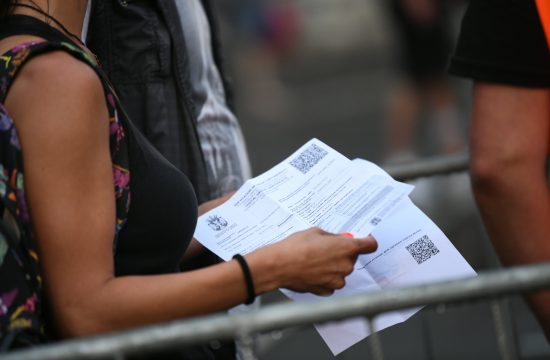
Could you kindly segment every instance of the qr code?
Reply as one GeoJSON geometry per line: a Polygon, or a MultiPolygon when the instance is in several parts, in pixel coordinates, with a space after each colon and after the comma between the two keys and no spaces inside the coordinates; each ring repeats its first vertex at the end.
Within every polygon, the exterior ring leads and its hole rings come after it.
{"type": "Polygon", "coordinates": [[[291,165],[304,174],[305,174],[319,162],[323,157],[327,155],[327,151],[314,144],[312,144],[306,149],[298,156],[290,162],[291,165]]]}
{"type": "Polygon", "coordinates": [[[440,252],[433,242],[432,242],[426,234],[419,239],[407,246],[406,247],[407,250],[418,264],[421,264],[435,255],[440,252]]]}

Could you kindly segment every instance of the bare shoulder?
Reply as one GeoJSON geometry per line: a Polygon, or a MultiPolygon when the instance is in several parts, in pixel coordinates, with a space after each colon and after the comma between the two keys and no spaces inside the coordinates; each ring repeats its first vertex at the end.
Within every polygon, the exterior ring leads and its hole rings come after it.
{"type": "Polygon", "coordinates": [[[23,138],[33,137],[33,141],[42,134],[49,137],[69,137],[92,136],[99,131],[104,135],[108,124],[108,117],[102,84],[93,68],[69,54],[61,51],[57,51],[38,56],[28,61],[20,71],[8,94],[5,104],[23,138]],[[40,132],[35,130],[40,127],[40,132]]]}
{"type": "Polygon", "coordinates": [[[59,93],[73,97],[92,95],[94,91],[97,92],[102,92],[100,79],[92,67],[68,53],[61,51],[56,51],[40,55],[30,60],[23,67],[17,77],[12,90],[22,90],[29,94],[36,92],[40,92],[42,96],[49,97],[59,93]],[[68,90],[72,90],[69,94],[68,90]]]}

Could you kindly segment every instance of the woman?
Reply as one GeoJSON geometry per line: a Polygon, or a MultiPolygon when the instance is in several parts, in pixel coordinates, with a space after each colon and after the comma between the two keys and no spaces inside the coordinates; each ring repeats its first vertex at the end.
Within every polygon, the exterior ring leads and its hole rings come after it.
{"type": "Polygon", "coordinates": [[[191,187],[183,174],[168,163],[150,146],[125,117],[106,81],[83,45],[67,44],[68,37],[77,41],[75,34],[81,34],[87,0],[22,0],[18,1],[0,1],[1,27],[0,51],[4,64],[0,71],[1,96],[5,117],[14,123],[23,158],[24,197],[19,193],[20,211],[28,205],[30,222],[37,245],[53,334],[61,338],[89,335],[223,310],[253,299],[255,295],[279,288],[327,295],[342,287],[359,254],[372,252],[377,248],[374,239],[349,239],[314,229],[296,233],[281,242],[262,248],[242,258],[191,272],[180,273],[176,270],[190,244],[197,216],[196,201],[191,187]],[[43,41],[65,39],[64,43],[43,41]]]}

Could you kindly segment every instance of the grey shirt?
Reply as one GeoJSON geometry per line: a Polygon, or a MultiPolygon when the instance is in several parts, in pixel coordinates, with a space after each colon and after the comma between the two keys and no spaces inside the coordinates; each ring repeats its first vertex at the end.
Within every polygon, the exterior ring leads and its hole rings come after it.
{"type": "Polygon", "coordinates": [[[250,165],[243,136],[237,119],[227,105],[221,76],[213,58],[210,28],[203,6],[199,0],[177,0],[176,2],[182,25],[188,56],[192,94],[196,107],[197,129],[207,168],[207,173],[212,197],[218,197],[230,191],[238,189],[243,182],[251,176],[250,165]]]}

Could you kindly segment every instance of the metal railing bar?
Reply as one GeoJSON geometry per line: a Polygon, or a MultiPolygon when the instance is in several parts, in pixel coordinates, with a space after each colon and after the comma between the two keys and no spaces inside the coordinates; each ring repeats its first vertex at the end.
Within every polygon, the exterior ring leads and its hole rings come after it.
{"type": "Polygon", "coordinates": [[[506,322],[507,312],[503,299],[494,299],[490,302],[491,312],[496,334],[497,346],[502,360],[517,360],[517,354],[512,337],[506,322]]]}
{"type": "Polygon", "coordinates": [[[469,153],[465,152],[464,153],[440,156],[430,158],[411,163],[395,165],[384,166],[384,170],[388,172],[393,178],[399,181],[411,180],[416,178],[448,174],[456,172],[460,172],[468,170],[469,153]]]}
{"type": "Polygon", "coordinates": [[[221,314],[151,326],[125,332],[67,341],[61,343],[43,346],[35,349],[18,351],[1,356],[1,360],[97,359],[111,356],[116,353],[132,354],[184,346],[213,339],[225,339],[234,338],[244,333],[254,333],[357,316],[370,316],[389,311],[431,304],[469,302],[485,298],[539,290],[545,288],[550,288],[550,263],[539,264],[482,273],[475,277],[402,288],[388,289],[376,292],[336,298],[330,298],[308,303],[290,303],[271,305],[253,312],[231,315],[221,314]]]}
{"type": "Polygon", "coordinates": [[[384,355],[382,343],[379,334],[375,330],[374,317],[370,316],[366,318],[369,331],[371,334],[369,337],[369,345],[371,356],[373,360],[384,360],[384,355]]]}
{"type": "Polygon", "coordinates": [[[255,352],[254,345],[254,340],[252,335],[248,332],[243,332],[245,333],[242,333],[236,337],[241,347],[240,352],[242,356],[242,360],[253,360],[257,359],[255,352]]]}

